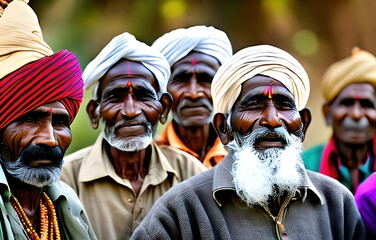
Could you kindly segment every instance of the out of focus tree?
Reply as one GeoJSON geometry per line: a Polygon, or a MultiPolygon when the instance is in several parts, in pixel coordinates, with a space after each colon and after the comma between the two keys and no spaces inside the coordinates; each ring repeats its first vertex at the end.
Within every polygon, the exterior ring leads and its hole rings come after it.
{"type": "MultiPolygon", "coordinates": [[[[301,61],[305,67],[311,79],[311,95],[307,106],[312,110],[313,119],[305,141],[305,147],[327,140],[330,130],[325,125],[321,111],[322,97],[320,91],[320,79],[327,66],[338,59],[348,56],[353,46],[357,46],[376,54],[376,0],[328,0],[324,2],[312,0],[193,0],[112,0],[54,0],[42,1],[30,0],[30,4],[38,14],[45,38],[54,50],[66,48],[78,55],[83,69],[113,37],[125,31],[132,33],[140,40],[150,45],[159,35],[176,28],[198,25],[212,25],[226,32],[230,38],[233,44],[234,51],[255,44],[269,44],[277,46],[289,52],[301,61]]],[[[86,104],[92,91],[85,91],[85,98],[77,118],[72,126],[73,136],[73,142],[68,152],[74,151],[85,146],[92,144],[99,131],[94,131],[86,114],[86,104]]]]}

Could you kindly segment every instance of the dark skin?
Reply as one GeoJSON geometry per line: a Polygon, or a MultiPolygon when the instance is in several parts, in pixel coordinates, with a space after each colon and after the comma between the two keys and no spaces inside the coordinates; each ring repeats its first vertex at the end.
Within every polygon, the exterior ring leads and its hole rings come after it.
{"type": "MultiPolygon", "coordinates": [[[[113,126],[121,120],[125,120],[125,124],[115,130],[116,134],[119,138],[123,138],[143,135],[146,129],[144,122],[148,121],[154,126],[158,123],[158,119],[163,125],[167,119],[160,116],[167,116],[171,105],[172,100],[170,94],[166,93],[158,99],[157,93],[159,90],[159,85],[153,74],[144,66],[140,62],[136,62],[123,59],[117,63],[101,78],[99,89],[100,100],[90,100],[87,106],[87,111],[94,129],[98,127],[101,117],[105,125],[113,126]],[[95,111],[99,105],[100,111],[95,111]]],[[[138,195],[145,177],[147,175],[151,152],[149,147],[138,151],[128,152],[120,150],[112,146],[104,140],[106,152],[111,160],[117,174],[121,177],[129,180],[136,195],[138,195]]]]}
{"type": "Polygon", "coordinates": [[[13,1],[14,0],[0,0],[0,7],[2,7],[4,9],[7,7],[9,3],[13,1]]]}
{"type": "Polygon", "coordinates": [[[209,55],[193,51],[175,63],[171,68],[171,76],[167,88],[168,92],[172,95],[174,101],[172,105],[173,120],[173,124],[175,131],[184,144],[200,156],[200,160],[202,161],[210,148],[214,143],[216,137],[211,125],[212,117],[212,98],[210,89],[213,78],[220,65],[217,59],[209,55]]]}
{"type": "Polygon", "coordinates": [[[375,89],[371,84],[365,83],[354,83],[345,87],[332,102],[326,103],[323,106],[323,112],[327,125],[332,127],[335,142],[341,155],[342,164],[348,167],[353,182],[357,182],[358,168],[366,162],[368,153],[373,151],[373,138],[376,131],[376,94],[375,89]]]}
{"type": "MultiPolygon", "coordinates": [[[[23,149],[31,145],[45,145],[49,147],[54,147],[59,146],[64,153],[69,146],[72,138],[69,122],[69,114],[65,107],[59,102],[54,102],[39,106],[39,107],[15,120],[5,128],[1,130],[3,139],[2,140],[2,150],[1,154],[6,162],[15,161],[18,157],[23,149]]],[[[6,173],[6,176],[12,193],[19,201],[32,224],[36,227],[39,217],[39,201],[44,188],[33,186],[19,181],[6,173]]],[[[39,159],[27,162],[30,167],[42,167],[51,165],[52,159],[39,159]]]]}
{"type": "MultiPolygon", "coordinates": [[[[227,144],[234,139],[233,132],[235,131],[243,135],[251,132],[258,128],[263,127],[271,129],[282,127],[286,129],[288,133],[296,135],[303,141],[304,136],[311,121],[311,114],[309,109],[305,108],[300,111],[297,110],[293,96],[286,87],[274,79],[266,76],[257,75],[243,83],[241,93],[233,105],[231,117],[231,131],[227,123],[228,114],[218,113],[214,116],[213,124],[223,144],[227,144]]],[[[284,148],[286,144],[282,139],[270,135],[255,141],[255,150],[262,151],[268,148],[284,148]]],[[[281,201],[276,200],[272,205],[272,209],[279,209],[281,201]]]]}

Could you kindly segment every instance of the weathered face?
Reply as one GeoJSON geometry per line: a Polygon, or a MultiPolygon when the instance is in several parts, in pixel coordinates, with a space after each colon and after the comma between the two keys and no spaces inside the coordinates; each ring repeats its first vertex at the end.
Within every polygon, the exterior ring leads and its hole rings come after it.
{"type": "Polygon", "coordinates": [[[212,104],[212,98],[210,89],[213,78],[219,66],[219,61],[215,58],[206,54],[196,52],[192,52],[174,64],[171,69],[171,76],[167,88],[168,92],[172,95],[174,101],[172,106],[173,118],[176,123],[185,127],[192,127],[205,125],[210,123],[212,119],[212,113],[213,109],[212,104]]]}
{"type": "Polygon", "coordinates": [[[70,117],[68,112],[64,106],[59,102],[54,102],[42,105],[18,118],[4,129],[0,145],[0,152],[2,156],[2,161],[10,175],[20,180],[29,184],[41,187],[49,184],[59,179],[61,172],[62,161],[64,153],[71,143],[71,132],[69,123],[70,117]]]}
{"type": "Polygon", "coordinates": [[[286,87],[279,82],[269,77],[258,75],[243,83],[241,92],[233,107],[229,116],[231,128],[226,130],[227,120],[226,115],[219,113],[215,115],[213,123],[223,143],[233,150],[229,153],[233,155],[234,162],[231,173],[238,196],[250,206],[267,205],[279,195],[284,193],[295,194],[296,190],[300,185],[305,173],[303,162],[301,158],[302,144],[305,132],[310,122],[311,116],[308,108],[298,111],[293,96],[286,87]]]}
{"type": "Polygon", "coordinates": [[[140,62],[136,62],[123,59],[116,64],[104,75],[100,81],[99,92],[101,99],[99,103],[99,114],[104,123],[104,132],[106,140],[113,146],[125,151],[130,148],[123,149],[120,145],[124,144],[125,140],[130,140],[140,137],[146,146],[149,144],[152,136],[152,128],[157,124],[159,115],[163,113],[163,107],[157,96],[158,84],[153,74],[144,66],[140,62]]]}
{"type": "MultiPolygon", "coordinates": [[[[289,134],[293,134],[303,140],[305,129],[304,131],[301,117],[296,107],[293,96],[286,87],[279,82],[269,77],[258,75],[243,83],[240,95],[234,105],[231,117],[232,130],[244,135],[252,132],[258,128],[267,128],[272,130],[279,127],[285,128],[289,134]]],[[[282,138],[269,134],[255,140],[255,150],[262,150],[274,147],[281,148],[285,147],[286,143],[282,138]]]]}
{"type": "Polygon", "coordinates": [[[332,126],[334,136],[338,140],[350,144],[364,144],[372,140],[376,130],[376,95],[374,87],[367,83],[357,83],[355,84],[351,84],[344,88],[334,100],[334,101],[326,106],[326,111],[324,105],[324,112],[326,119],[328,125],[332,126]]]}

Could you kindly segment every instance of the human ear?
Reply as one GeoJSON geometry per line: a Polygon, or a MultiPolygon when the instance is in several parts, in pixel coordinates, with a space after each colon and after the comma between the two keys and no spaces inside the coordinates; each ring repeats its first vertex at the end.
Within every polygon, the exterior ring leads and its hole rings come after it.
{"type": "Polygon", "coordinates": [[[90,119],[93,129],[97,129],[99,125],[100,116],[99,109],[99,105],[95,100],[91,99],[88,103],[86,109],[86,110],[90,119]]]}
{"type": "Polygon", "coordinates": [[[331,126],[332,124],[332,120],[330,111],[331,107],[330,103],[325,103],[322,108],[323,114],[325,118],[325,121],[327,126],[331,126]]]}
{"type": "Polygon", "coordinates": [[[172,97],[170,93],[163,93],[159,101],[160,101],[161,105],[162,103],[163,110],[162,114],[159,117],[159,119],[162,124],[166,123],[167,119],[167,117],[171,109],[172,101],[172,97]]]}
{"type": "Polygon", "coordinates": [[[302,123],[302,127],[303,137],[302,142],[304,139],[304,137],[307,131],[309,125],[310,125],[312,118],[310,110],[307,108],[305,108],[300,111],[299,112],[301,119],[302,123]]]}
{"type": "Polygon", "coordinates": [[[217,113],[214,115],[213,122],[213,126],[215,130],[223,145],[227,145],[229,143],[233,140],[233,137],[229,127],[226,120],[227,120],[226,116],[222,113],[217,113]]]}

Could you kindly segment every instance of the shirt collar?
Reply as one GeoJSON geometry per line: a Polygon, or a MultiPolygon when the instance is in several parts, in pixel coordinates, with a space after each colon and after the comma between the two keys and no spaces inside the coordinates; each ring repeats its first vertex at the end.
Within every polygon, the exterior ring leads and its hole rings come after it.
{"type": "MultiPolygon", "coordinates": [[[[102,133],[101,133],[92,147],[88,155],[86,155],[83,159],[79,174],[79,182],[86,182],[93,181],[97,179],[109,176],[121,184],[128,184],[128,180],[120,178],[116,173],[114,168],[104,148],[103,143],[103,137],[102,133]]],[[[147,177],[150,181],[151,184],[157,184],[161,182],[166,179],[169,172],[177,176],[178,179],[181,180],[181,176],[173,168],[167,159],[154,141],[149,145],[152,151],[151,156],[151,160],[149,166],[149,171],[147,177]]]]}
{"type": "MultiPolygon", "coordinates": [[[[222,198],[223,194],[219,194],[224,191],[229,191],[236,192],[235,187],[233,181],[233,177],[231,173],[232,169],[233,161],[232,155],[231,153],[225,157],[215,168],[213,183],[212,197],[218,205],[218,206],[222,206],[222,198]]],[[[321,205],[325,204],[324,203],[320,194],[316,187],[313,185],[305,170],[304,173],[304,178],[301,185],[298,188],[301,193],[303,189],[303,194],[302,201],[304,202],[309,190],[320,200],[321,205]]]]}

